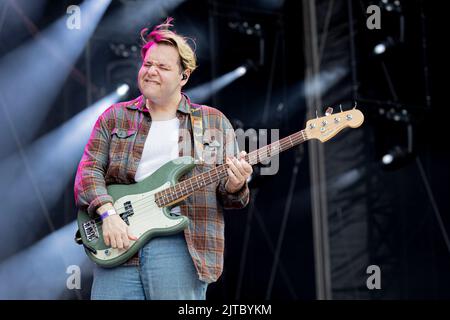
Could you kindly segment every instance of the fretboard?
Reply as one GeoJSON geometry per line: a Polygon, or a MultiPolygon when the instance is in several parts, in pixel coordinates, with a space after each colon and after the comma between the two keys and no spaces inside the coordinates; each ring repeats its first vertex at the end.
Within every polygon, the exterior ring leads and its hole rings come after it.
{"type": "MultiPolygon", "coordinates": [[[[155,194],[155,200],[158,206],[163,207],[189,195],[203,188],[208,185],[215,183],[228,176],[227,175],[228,164],[223,164],[217,166],[213,169],[177,183],[175,186],[170,187],[155,194]]],[[[247,154],[244,159],[251,165],[254,165],[270,158],[282,152],[302,143],[308,139],[304,130],[302,130],[284,138],[263,147],[247,154]]]]}

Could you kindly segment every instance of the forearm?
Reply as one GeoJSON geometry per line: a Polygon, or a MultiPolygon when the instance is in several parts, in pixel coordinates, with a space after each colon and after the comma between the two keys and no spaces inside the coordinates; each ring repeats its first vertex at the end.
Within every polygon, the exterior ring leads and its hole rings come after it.
{"type": "Polygon", "coordinates": [[[81,163],[75,181],[74,193],[75,197],[75,202],[78,208],[87,211],[89,215],[93,216],[97,210],[99,208],[108,203],[112,203],[113,201],[112,197],[108,195],[103,175],[94,172],[89,168],[82,167],[81,163]]]}
{"type": "Polygon", "coordinates": [[[76,206],[82,210],[86,210],[89,215],[94,216],[98,208],[108,203],[113,203],[113,199],[107,192],[105,177],[108,165],[109,141],[110,134],[105,122],[101,116],[97,121],[91,134],[91,136],[86,146],[81,160],[79,164],[75,180],[74,191],[76,206]]]}

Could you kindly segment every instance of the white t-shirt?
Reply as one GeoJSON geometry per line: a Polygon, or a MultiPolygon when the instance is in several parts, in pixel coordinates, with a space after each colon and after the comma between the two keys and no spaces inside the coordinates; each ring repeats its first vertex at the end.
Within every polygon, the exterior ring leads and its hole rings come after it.
{"type": "MultiPolygon", "coordinates": [[[[178,143],[179,135],[179,120],[176,116],[175,118],[168,120],[152,121],[149,132],[144,145],[142,156],[135,175],[136,182],[140,182],[149,176],[166,163],[179,157],[178,143]]],[[[180,214],[180,206],[172,208],[171,213],[180,214]]]]}

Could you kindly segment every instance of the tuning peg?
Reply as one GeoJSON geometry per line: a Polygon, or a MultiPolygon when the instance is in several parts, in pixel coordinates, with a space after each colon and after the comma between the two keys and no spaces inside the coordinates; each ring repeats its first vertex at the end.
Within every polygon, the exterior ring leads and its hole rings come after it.
{"type": "Polygon", "coordinates": [[[320,118],[318,116],[318,112],[316,108],[315,114],[316,112],[316,118],[320,118]]]}
{"type": "Polygon", "coordinates": [[[354,108],[352,109],[356,109],[357,105],[357,101],[355,101],[354,104],[354,108]]]}
{"type": "Polygon", "coordinates": [[[343,104],[338,105],[340,106],[340,111],[343,112],[342,105],[343,104]]]}
{"type": "Polygon", "coordinates": [[[325,115],[328,116],[332,114],[333,112],[333,108],[329,107],[326,109],[325,115]]]}

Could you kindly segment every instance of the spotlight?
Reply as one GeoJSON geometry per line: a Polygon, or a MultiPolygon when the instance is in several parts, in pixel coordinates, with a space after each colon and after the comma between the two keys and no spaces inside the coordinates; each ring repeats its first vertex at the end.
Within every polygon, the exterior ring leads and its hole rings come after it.
{"type": "Polygon", "coordinates": [[[120,58],[138,58],[140,53],[136,45],[131,44],[133,45],[122,43],[110,43],[109,46],[110,50],[114,53],[114,55],[120,58]]]}
{"type": "MultiPolygon", "coordinates": [[[[85,85],[88,80],[76,70],[73,69],[86,44],[92,36],[111,0],[104,0],[100,1],[84,1],[79,8],[82,13],[83,19],[80,30],[73,30],[67,27],[71,19],[64,13],[61,17],[50,24],[42,31],[29,19],[25,13],[16,14],[5,12],[19,9],[23,4],[31,2],[43,2],[41,1],[16,1],[10,2],[2,1],[1,25],[0,29],[4,34],[4,19],[8,14],[15,19],[22,17],[28,30],[32,31],[33,39],[29,39],[15,49],[3,54],[0,60],[0,84],[1,92],[0,96],[1,104],[5,106],[2,114],[0,118],[0,127],[3,133],[6,128],[14,129],[14,138],[7,133],[0,136],[0,157],[9,156],[19,149],[17,141],[24,145],[26,145],[35,138],[63,87],[69,75],[73,72],[77,81],[85,85]],[[25,95],[23,86],[26,82],[34,84],[27,87],[25,95]],[[32,104],[34,113],[26,112],[32,104]],[[14,110],[6,107],[14,104],[14,110]]],[[[5,40],[10,37],[16,38],[17,34],[9,33],[6,29],[5,40]]]]}
{"type": "Polygon", "coordinates": [[[378,55],[383,54],[386,50],[386,45],[383,43],[379,43],[381,44],[376,45],[374,49],[374,53],[378,55]]]}
{"type": "Polygon", "coordinates": [[[248,69],[247,64],[245,64],[217,78],[212,81],[198,86],[194,88],[187,91],[187,95],[188,94],[192,100],[199,101],[204,101],[217,92],[244,75],[245,75],[248,69]]]}
{"type": "Polygon", "coordinates": [[[388,12],[398,12],[398,13],[402,12],[402,8],[401,4],[399,0],[391,1],[393,0],[382,0],[379,6],[388,12]]]}
{"type": "Polygon", "coordinates": [[[123,84],[119,86],[116,90],[116,92],[120,97],[125,96],[125,94],[129,91],[129,87],[130,88],[128,84],[123,84]]]}
{"type": "Polygon", "coordinates": [[[260,23],[255,23],[253,24],[246,21],[243,22],[239,21],[232,21],[228,22],[228,27],[231,29],[243,34],[250,36],[256,36],[260,37],[262,34],[262,27],[260,23]]]}
{"type": "Polygon", "coordinates": [[[392,153],[389,153],[385,155],[382,158],[382,162],[384,165],[388,165],[392,163],[394,159],[394,157],[392,153]]]}
{"type": "Polygon", "coordinates": [[[240,76],[242,76],[246,74],[247,70],[248,69],[244,66],[241,66],[236,69],[236,73],[240,76]]]}
{"type": "Polygon", "coordinates": [[[385,53],[388,49],[392,48],[396,44],[393,38],[392,37],[388,37],[387,39],[382,42],[378,44],[374,47],[373,52],[376,55],[381,55],[385,53]]]}
{"type": "Polygon", "coordinates": [[[382,157],[381,161],[383,165],[386,169],[396,169],[401,167],[405,165],[412,157],[412,153],[405,148],[397,145],[382,157]]]}

